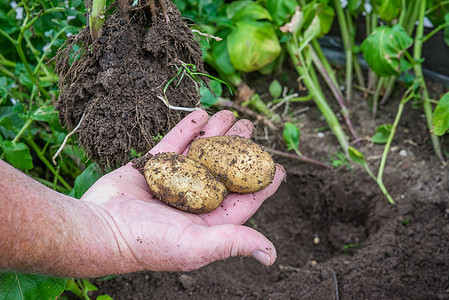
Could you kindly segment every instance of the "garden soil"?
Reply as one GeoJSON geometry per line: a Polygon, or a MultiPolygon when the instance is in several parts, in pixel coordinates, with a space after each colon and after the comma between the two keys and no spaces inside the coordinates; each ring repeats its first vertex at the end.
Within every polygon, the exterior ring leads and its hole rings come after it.
{"type": "Polygon", "coordinates": [[[169,84],[176,76],[181,63],[194,64],[198,72],[204,72],[201,50],[191,31],[181,16],[178,9],[168,0],[156,1],[155,15],[148,6],[123,8],[108,18],[104,24],[101,37],[93,42],[87,26],[78,34],[70,37],[57,54],[57,70],[59,78],[60,95],[56,107],[60,113],[61,123],[71,131],[75,129],[80,143],[88,156],[99,164],[102,169],[117,167],[130,161],[132,150],[138,153],[144,153],[153,147],[158,137],[169,131],[187,113],[169,109],[160,98],[166,99],[170,105],[191,108],[199,105],[199,95],[196,83],[187,76],[179,76],[169,84]]]}
{"type": "MultiPolygon", "coordinates": [[[[275,157],[287,170],[288,176],[275,195],[268,199],[246,225],[254,228],[268,237],[276,247],[278,255],[275,264],[267,268],[251,258],[232,258],[214,263],[193,272],[149,272],[119,276],[109,281],[94,280],[99,289],[94,295],[107,294],[117,300],[124,299],[449,299],[449,185],[448,170],[435,158],[427,131],[423,112],[407,104],[386,165],[384,177],[385,184],[396,201],[394,205],[389,204],[376,185],[363,169],[354,166],[350,169],[344,165],[338,168],[328,169],[283,158],[275,157]]],[[[317,134],[317,129],[325,127],[325,122],[313,104],[297,104],[290,108],[294,111],[303,110],[299,117],[303,123],[300,151],[309,156],[326,162],[338,151],[338,143],[329,130],[317,134]]],[[[361,137],[372,136],[377,125],[393,122],[399,99],[392,99],[386,107],[381,107],[377,118],[371,118],[367,102],[357,93],[353,120],[361,137]]],[[[376,170],[383,150],[383,145],[374,145],[363,139],[357,146],[365,155],[370,166],[376,170]]],[[[259,123],[254,139],[272,148],[274,142],[266,143],[263,126],[259,123]]],[[[263,87],[258,92],[265,93],[269,82],[257,82],[253,85],[263,87]]],[[[443,88],[438,86],[432,90],[434,98],[439,98],[443,88]]],[[[447,137],[442,140],[446,150],[449,145],[447,137]]],[[[268,138],[276,135],[269,131],[268,138]]]]}

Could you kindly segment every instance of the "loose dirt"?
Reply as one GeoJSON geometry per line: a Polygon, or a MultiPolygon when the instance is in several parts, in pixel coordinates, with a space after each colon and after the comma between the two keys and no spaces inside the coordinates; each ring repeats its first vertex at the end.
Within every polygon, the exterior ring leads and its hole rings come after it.
{"type": "MultiPolygon", "coordinates": [[[[390,205],[363,169],[342,167],[330,170],[276,157],[286,167],[288,178],[275,195],[268,199],[246,225],[254,228],[267,236],[277,248],[278,256],[276,263],[267,269],[251,258],[234,258],[214,263],[194,272],[150,272],[121,276],[108,281],[96,281],[100,294],[107,294],[118,300],[123,299],[338,299],[433,299],[449,299],[449,185],[447,168],[443,168],[434,155],[426,129],[422,111],[415,109],[409,104],[406,108],[390,153],[383,180],[396,201],[396,205],[390,205]]],[[[336,140],[329,131],[324,131],[324,137],[319,138],[315,129],[327,126],[312,103],[309,109],[299,116],[303,122],[301,152],[316,159],[327,161],[339,148],[336,140]]],[[[358,93],[353,120],[360,136],[372,136],[377,125],[393,122],[399,99],[392,99],[386,107],[382,107],[376,120],[371,117],[366,103],[358,93]]],[[[364,142],[357,147],[364,153],[373,169],[377,168],[383,147],[364,142]]],[[[255,138],[265,135],[263,127],[259,126],[255,138]]],[[[295,105],[292,110],[306,109],[308,105],[295,105]]],[[[443,138],[443,146],[448,149],[448,139],[443,138]]],[[[433,91],[436,99],[442,88],[433,91]]],[[[261,86],[269,86],[265,79],[261,86]]],[[[259,93],[266,93],[265,87],[259,93]]]]}
{"type": "Polygon", "coordinates": [[[175,6],[168,0],[161,0],[165,5],[169,22],[165,20],[161,7],[157,6],[156,15],[152,15],[149,6],[123,8],[113,15],[108,17],[103,27],[102,37],[93,42],[87,27],[78,34],[70,37],[57,55],[57,70],[59,78],[60,94],[56,107],[60,113],[61,123],[71,131],[80,123],[77,133],[81,144],[86,153],[104,169],[117,167],[129,161],[133,150],[139,153],[144,153],[153,147],[158,136],[162,135],[169,131],[186,113],[169,109],[159,97],[166,97],[170,105],[191,108],[199,105],[199,95],[196,83],[186,76],[180,81],[181,75],[170,84],[164,96],[164,88],[171,79],[175,77],[182,62],[196,65],[198,72],[204,72],[200,47],[175,6]]]}

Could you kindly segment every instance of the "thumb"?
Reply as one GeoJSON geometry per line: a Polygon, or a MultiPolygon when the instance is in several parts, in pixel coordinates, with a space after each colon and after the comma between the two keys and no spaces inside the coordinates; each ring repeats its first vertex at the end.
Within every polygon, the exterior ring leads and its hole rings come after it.
{"type": "Polygon", "coordinates": [[[222,260],[230,257],[245,256],[254,258],[264,265],[269,266],[275,262],[276,258],[276,251],[274,246],[265,236],[253,229],[242,225],[226,224],[208,227],[203,233],[201,237],[201,241],[197,241],[196,245],[202,249],[197,249],[196,253],[203,253],[198,257],[202,257],[205,261],[200,262],[203,266],[217,260],[222,260]]]}

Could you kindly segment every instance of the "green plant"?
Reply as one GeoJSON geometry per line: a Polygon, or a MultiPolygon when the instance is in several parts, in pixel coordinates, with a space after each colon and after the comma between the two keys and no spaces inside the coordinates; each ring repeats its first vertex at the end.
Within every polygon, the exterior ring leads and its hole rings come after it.
{"type": "Polygon", "coordinates": [[[348,158],[343,152],[339,151],[335,153],[336,154],[330,153],[328,155],[331,162],[332,167],[337,168],[342,167],[340,166],[345,166],[351,171],[353,171],[350,160],[348,158]]]}
{"type": "Polygon", "coordinates": [[[446,93],[439,101],[433,113],[433,130],[434,134],[440,136],[448,132],[449,130],[449,93],[446,93]]]}
{"type": "Polygon", "coordinates": [[[284,125],[283,134],[283,138],[287,146],[287,151],[293,150],[298,156],[302,156],[302,155],[298,148],[299,147],[300,137],[300,131],[298,127],[294,124],[287,121],[284,125]]]}
{"type": "MultiPolygon", "coordinates": [[[[89,292],[96,291],[99,289],[88,280],[86,279],[69,279],[66,284],[65,289],[67,291],[69,291],[76,295],[79,299],[87,300],[91,300],[90,295],[89,297],[89,292]]],[[[112,298],[108,295],[101,295],[96,298],[96,300],[112,300],[112,298]]]]}
{"type": "Polygon", "coordinates": [[[349,250],[354,248],[358,248],[362,247],[362,244],[347,244],[342,247],[342,251],[347,255],[350,256],[349,250]]]}

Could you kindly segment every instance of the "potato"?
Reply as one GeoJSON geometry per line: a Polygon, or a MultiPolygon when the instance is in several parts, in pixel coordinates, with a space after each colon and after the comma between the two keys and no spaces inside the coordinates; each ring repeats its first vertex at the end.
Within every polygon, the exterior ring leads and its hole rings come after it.
{"type": "Polygon", "coordinates": [[[176,153],[159,153],[149,158],[144,169],[144,175],[150,189],[154,196],[168,204],[185,211],[196,213],[204,213],[209,212],[217,208],[227,194],[224,184],[219,181],[202,165],[186,157],[176,153]]]}
{"type": "Polygon", "coordinates": [[[213,137],[201,138],[192,142],[188,152],[188,157],[204,165],[217,179],[225,184],[227,190],[231,192],[243,193],[247,193],[259,191],[268,186],[272,181],[276,172],[275,164],[270,154],[259,145],[249,139],[244,138],[237,136],[217,136],[213,137]]]}

